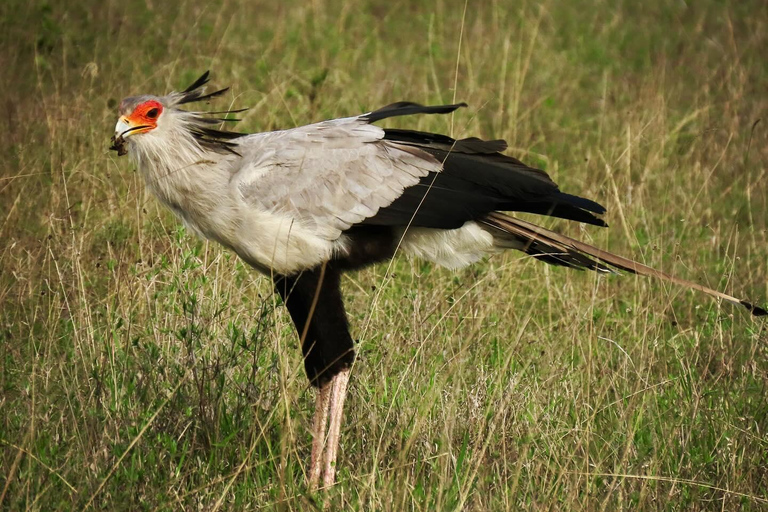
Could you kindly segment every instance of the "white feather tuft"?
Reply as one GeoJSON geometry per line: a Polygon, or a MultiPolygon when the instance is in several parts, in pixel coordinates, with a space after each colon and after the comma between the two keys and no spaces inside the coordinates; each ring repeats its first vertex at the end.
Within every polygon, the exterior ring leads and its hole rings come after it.
{"type": "Polygon", "coordinates": [[[428,260],[450,269],[460,268],[478,261],[487,255],[500,252],[500,248],[495,245],[493,236],[473,221],[469,221],[460,228],[451,230],[420,228],[409,228],[403,237],[401,245],[401,250],[408,255],[428,260]]]}

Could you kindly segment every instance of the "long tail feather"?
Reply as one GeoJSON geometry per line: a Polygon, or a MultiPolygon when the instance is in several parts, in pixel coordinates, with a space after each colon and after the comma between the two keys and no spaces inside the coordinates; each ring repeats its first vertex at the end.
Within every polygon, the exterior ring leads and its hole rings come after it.
{"type": "Polygon", "coordinates": [[[529,246],[537,244],[553,248],[559,252],[555,255],[542,255],[549,257],[554,257],[561,261],[566,261],[568,265],[595,270],[605,270],[604,266],[588,258],[592,258],[617,269],[641,275],[653,277],[708,294],[746,308],[755,316],[768,316],[768,311],[749,302],[699,284],[676,277],[643,264],[611,253],[563,235],[559,234],[536,225],[495,211],[489,215],[482,221],[488,225],[517,237],[527,239],[529,246]],[[584,257],[590,263],[584,262],[584,257]]]}

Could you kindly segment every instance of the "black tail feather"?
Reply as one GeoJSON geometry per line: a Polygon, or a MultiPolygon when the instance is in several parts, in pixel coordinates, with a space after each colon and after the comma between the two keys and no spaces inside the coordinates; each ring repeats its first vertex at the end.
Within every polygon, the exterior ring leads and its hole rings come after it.
{"type": "MultiPolygon", "coordinates": [[[[552,248],[557,254],[546,254],[560,260],[567,259],[570,266],[601,270],[611,267],[632,273],[652,277],[673,283],[687,288],[696,290],[746,308],[754,316],[768,316],[768,311],[749,302],[699,284],[676,277],[643,264],[611,253],[528,222],[496,212],[488,215],[482,222],[487,225],[528,242],[523,251],[527,252],[537,244],[552,248]],[[583,257],[588,261],[583,263],[583,257]]],[[[536,252],[529,252],[536,257],[536,252]]]]}

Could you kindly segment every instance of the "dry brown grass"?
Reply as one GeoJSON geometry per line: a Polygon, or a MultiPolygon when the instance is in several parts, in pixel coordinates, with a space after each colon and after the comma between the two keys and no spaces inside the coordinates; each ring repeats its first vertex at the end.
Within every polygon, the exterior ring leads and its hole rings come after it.
{"type": "MultiPolygon", "coordinates": [[[[472,106],[450,118],[409,119],[417,128],[508,139],[513,154],[550,172],[564,190],[597,199],[608,207],[609,231],[548,222],[559,229],[687,278],[761,301],[768,297],[767,154],[766,108],[768,9],[762,2],[613,2],[471,3],[393,3],[381,1],[247,2],[24,2],[12,0],[0,6],[1,127],[0,232],[0,502],[7,510],[171,510],[304,509],[321,505],[304,490],[312,395],[305,383],[295,333],[266,281],[221,249],[190,237],[148,196],[130,163],[107,152],[117,101],[125,95],[183,86],[208,67],[219,85],[233,84],[231,104],[252,106],[240,128],[259,131],[357,113],[400,99],[432,103],[464,100],[472,106]]],[[[632,276],[616,278],[564,271],[512,254],[454,273],[404,259],[351,276],[344,282],[359,348],[342,440],[339,485],[330,494],[330,507],[385,510],[730,510],[768,509],[768,356],[765,324],[701,296],[632,276]]]]}

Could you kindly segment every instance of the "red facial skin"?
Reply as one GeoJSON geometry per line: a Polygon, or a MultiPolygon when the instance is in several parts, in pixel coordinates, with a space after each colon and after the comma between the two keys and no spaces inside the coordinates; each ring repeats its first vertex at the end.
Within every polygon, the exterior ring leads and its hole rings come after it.
{"type": "MultiPolygon", "coordinates": [[[[161,103],[155,100],[148,100],[136,106],[131,114],[127,115],[123,115],[117,125],[116,130],[123,129],[121,134],[116,133],[112,138],[112,145],[109,149],[117,151],[118,156],[122,156],[128,153],[124,137],[127,135],[133,135],[147,132],[157,128],[157,121],[163,111],[163,107],[161,103]],[[131,127],[126,129],[126,126],[131,127]]],[[[124,112],[124,107],[122,103],[119,110],[124,112]]]]}
{"type": "Polygon", "coordinates": [[[138,105],[128,117],[132,124],[136,126],[147,126],[153,128],[157,127],[157,121],[163,110],[162,104],[154,100],[149,100],[138,105]]]}

